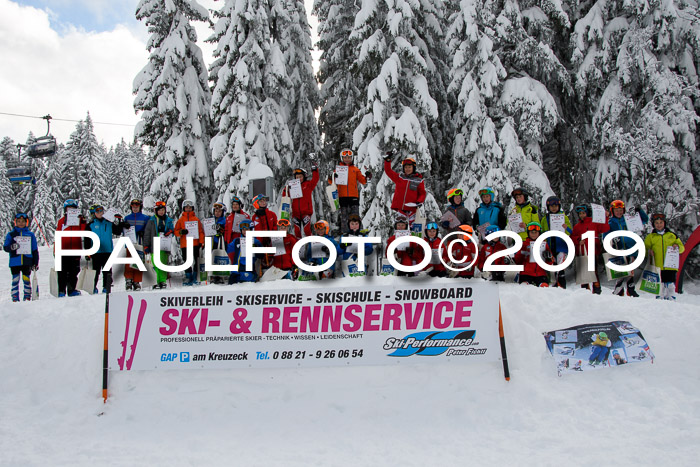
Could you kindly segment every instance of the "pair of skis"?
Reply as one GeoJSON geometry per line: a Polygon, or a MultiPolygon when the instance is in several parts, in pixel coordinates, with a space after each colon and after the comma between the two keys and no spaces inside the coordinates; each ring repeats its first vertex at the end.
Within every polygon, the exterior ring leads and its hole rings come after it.
{"type": "Polygon", "coordinates": [[[129,335],[131,315],[133,307],[134,301],[131,295],[129,295],[124,339],[121,343],[123,349],[121,357],[117,359],[120,370],[124,370],[125,365],[127,370],[130,370],[133,362],[142,324],[145,314],[147,306],[146,300],[141,300],[141,303],[136,325],[133,342],[130,347],[130,354],[128,359],[126,359],[127,345],[129,335]]]}

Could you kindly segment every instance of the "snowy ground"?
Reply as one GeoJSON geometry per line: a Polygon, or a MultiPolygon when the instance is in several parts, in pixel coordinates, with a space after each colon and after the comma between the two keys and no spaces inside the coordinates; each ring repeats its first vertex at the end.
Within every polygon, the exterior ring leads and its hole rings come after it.
{"type": "MultiPolygon", "coordinates": [[[[612,296],[608,288],[601,297],[582,290],[539,289],[509,284],[500,288],[512,380],[505,382],[500,364],[329,368],[294,370],[180,371],[112,373],[108,404],[102,404],[101,389],[104,295],[57,300],[47,295],[47,278],[52,259],[48,251],[42,250],[41,275],[42,298],[38,302],[11,304],[9,296],[9,268],[0,271],[0,465],[243,465],[247,466],[370,465],[430,466],[444,463],[494,465],[696,465],[700,450],[700,367],[695,359],[700,321],[700,288],[691,283],[676,304],[647,298],[633,299],[612,296]],[[627,319],[642,331],[657,359],[651,364],[638,364],[559,377],[540,333],[579,324],[627,319]]],[[[0,261],[7,265],[7,254],[1,254],[0,261]]]]}

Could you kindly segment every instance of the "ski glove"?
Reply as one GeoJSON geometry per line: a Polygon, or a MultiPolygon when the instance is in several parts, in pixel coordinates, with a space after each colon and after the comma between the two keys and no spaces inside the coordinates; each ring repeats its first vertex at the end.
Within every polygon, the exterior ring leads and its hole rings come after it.
{"type": "Polygon", "coordinates": [[[384,160],[390,162],[392,159],[393,155],[393,151],[389,151],[385,154],[384,159],[384,160]]]}
{"type": "Polygon", "coordinates": [[[38,264],[34,264],[32,267],[32,270],[37,271],[39,270],[39,266],[38,264]]]}
{"type": "Polygon", "coordinates": [[[444,229],[448,229],[450,224],[449,221],[442,221],[441,225],[444,229]]]}
{"type": "Polygon", "coordinates": [[[372,175],[373,176],[371,171],[367,171],[365,174],[365,178],[369,181],[373,180],[372,179],[372,175]]]}
{"type": "Polygon", "coordinates": [[[14,251],[18,249],[19,248],[19,244],[15,242],[13,242],[10,247],[11,250],[14,251]]]}
{"type": "Polygon", "coordinates": [[[180,232],[181,237],[183,235],[187,235],[188,233],[188,229],[181,229],[180,232]]]}
{"type": "Polygon", "coordinates": [[[113,225],[118,226],[120,225],[122,221],[120,216],[115,216],[115,218],[113,222],[113,225]]]}
{"type": "Polygon", "coordinates": [[[224,231],[224,226],[220,224],[217,224],[216,231],[218,235],[221,235],[224,231]]]}

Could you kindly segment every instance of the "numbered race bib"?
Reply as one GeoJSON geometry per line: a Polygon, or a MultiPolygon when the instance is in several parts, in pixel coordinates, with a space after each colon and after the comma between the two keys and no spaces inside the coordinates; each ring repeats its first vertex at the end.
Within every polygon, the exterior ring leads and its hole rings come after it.
{"type": "Polygon", "coordinates": [[[431,252],[431,260],[429,264],[433,265],[440,264],[440,250],[438,249],[432,249],[431,252]]]}
{"type": "Polygon", "coordinates": [[[679,268],[680,256],[679,249],[672,246],[666,248],[666,253],[664,259],[664,268],[677,269],[679,268]]]}

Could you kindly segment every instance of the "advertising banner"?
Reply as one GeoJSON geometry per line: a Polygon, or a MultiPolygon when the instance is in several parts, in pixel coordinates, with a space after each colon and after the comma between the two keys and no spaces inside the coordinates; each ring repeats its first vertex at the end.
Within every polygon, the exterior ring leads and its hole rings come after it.
{"type": "Polygon", "coordinates": [[[400,363],[453,362],[494,362],[500,359],[498,286],[487,283],[473,282],[457,284],[453,281],[436,279],[415,283],[409,281],[357,287],[308,286],[274,290],[264,283],[233,287],[229,290],[149,293],[114,293],[109,296],[109,370],[261,368],[364,365],[388,365],[400,363]]]}
{"type": "Polygon", "coordinates": [[[566,372],[578,372],[619,366],[624,364],[648,361],[653,361],[654,356],[639,329],[625,321],[613,321],[615,322],[582,325],[555,331],[545,332],[544,336],[548,349],[557,363],[557,370],[559,375],[566,372]]]}

